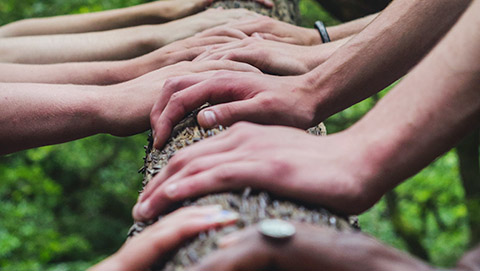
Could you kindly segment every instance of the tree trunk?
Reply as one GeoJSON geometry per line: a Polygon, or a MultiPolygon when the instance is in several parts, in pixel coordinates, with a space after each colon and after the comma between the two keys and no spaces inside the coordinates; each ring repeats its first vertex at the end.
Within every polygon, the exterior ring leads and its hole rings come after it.
{"type": "Polygon", "coordinates": [[[315,0],[323,7],[332,15],[338,19],[342,21],[348,21],[363,17],[368,15],[373,14],[382,10],[392,1],[390,0],[315,0]]]}
{"type": "Polygon", "coordinates": [[[480,170],[479,155],[480,133],[478,129],[462,140],[456,147],[456,151],[459,161],[460,174],[465,194],[465,201],[468,211],[470,234],[470,245],[478,244],[480,240],[480,170]]]}
{"type": "MultiPolygon", "coordinates": [[[[240,214],[240,219],[235,225],[215,231],[210,231],[206,234],[201,234],[187,245],[173,252],[164,262],[160,262],[151,269],[154,270],[163,270],[174,271],[183,270],[216,249],[216,243],[219,238],[233,231],[255,224],[264,219],[276,218],[334,227],[340,230],[353,230],[352,224],[356,224],[356,218],[350,219],[333,214],[326,210],[317,206],[312,206],[292,200],[276,197],[265,192],[252,190],[246,187],[243,191],[208,195],[192,202],[188,201],[174,207],[171,211],[182,206],[220,204],[224,209],[234,211],[240,214]]],[[[220,127],[208,130],[201,128],[196,121],[197,109],[175,127],[169,140],[162,150],[157,150],[152,147],[152,137],[149,138],[149,144],[146,148],[145,166],[140,170],[144,175],[144,186],[167,164],[169,159],[179,150],[203,139],[219,133],[226,129],[220,127]]],[[[269,10],[255,2],[234,0],[236,1],[217,1],[213,7],[236,8],[247,8],[291,23],[299,21],[298,0],[275,0],[275,8],[269,10]]],[[[129,237],[136,235],[144,229],[156,221],[152,220],[147,222],[135,222],[129,233],[129,237]]],[[[309,129],[310,134],[325,135],[326,131],[322,123],[313,128],[309,129]]]]}

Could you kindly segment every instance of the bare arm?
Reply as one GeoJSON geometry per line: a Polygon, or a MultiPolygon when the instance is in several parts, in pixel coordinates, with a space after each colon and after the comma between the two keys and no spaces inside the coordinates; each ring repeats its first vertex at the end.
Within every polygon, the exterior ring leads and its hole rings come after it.
{"type": "Polygon", "coordinates": [[[212,1],[204,0],[169,0],[167,1],[157,1],[130,7],[106,11],[82,14],[58,16],[54,17],[26,19],[8,24],[4,26],[0,27],[0,37],[5,37],[26,36],[77,33],[101,31],[147,24],[155,24],[162,23],[189,15],[201,10],[212,1]]]}
{"type": "Polygon", "coordinates": [[[340,48],[326,61],[308,75],[311,84],[315,85],[318,92],[317,122],[364,99],[386,87],[405,74],[424,57],[427,52],[439,41],[458,19],[471,1],[467,0],[452,1],[446,0],[422,1],[395,0],[380,15],[361,32],[340,48]]]}
{"type": "MultiPolygon", "coordinates": [[[[480,64],[476,60],[480,58],[480,19],[477,15],[480,10],[480,0],[476,0],[449,33],[417,67],[361,120],[348,130],[323,138],[316,138],[292,128],[264,127],[251,124],[235,125],[224,134],[204,141],[176,154],[167,167],[148,184],[133,212],[136,219],[149,219],[164,210],[169,204],[208,193],[228,190],[248,186],[259,189],[266,189],[277,194],[294,198],[301,196],[302,200],[324,205],[345,214],[360,213],[371,207],[385,193],[415,173],[452,147],[461,138],[480,124],[480,64]],[[318,168],[322,169],[322,175],[317,174],[318,168]]],[[[164,142],[161,136],[156,138],[158,146],[164,142]]],[[[204,95],[196,89],[191,95],[204,95]]],[[[268,100],[263,106],[271,106],[272,100],[268,100]]],[[[162,131],[154,125],[156,135],[162,131]]],[[[208,114],[204,114],[203,121],[208,121],[208,114]]],[[[287,85],[292,78],[281,83],[287,85]]],[[[224,81],[231,88],[233,83],[224,81]]],[[[237,103],[238,107],[246,105],[237,103]]],[[[274,115],[277,119],[283,116],[274,115]]]]}
{"type": "Polygon", "coordinates": [[[406,78],[373,109],[347,133],[357,136],[365,149],[360,152],[364,154],[365,166],[370,172],[365,181],[365,191],[374,191],[372,199],[377,200],[384,193],[421,169],[441,154],[453,147],[456,142],[480,124],[480,64],[476,61],[480,56],[480,20],[477,15],[480,10],[480,1],[476,0],[447,36],[406,78]]]}
{"type": "Polygon", "coordinates": [[[174,97],[163,97],[152,110],[152,124],[156,131],[156,146],[162,145],[170,133],[172,126],[186,114],[185,110],[192,109],[208,101],[215,105],[202,111],[198,116],[199,123],[205,127],[219,125],[230,125],[239,120],[245,120],[258,123],[287,125],[302,128],[307,128],[379,91],[401,77],[423,57],[445,34],[458,19],[470,2],[469,0],[451,1],[447,0],[425,1],[396,0],[362,31],[337,50],[321,65],[305,75],[285,77],[252,74],[224,73],[215,76],[203,75],[196,75],[191,78],[174,78],[166,85],[164,93],[169,96],[175,93],[174,97]],[[184,80],[198,84],[178,82],[184,80]],[[179,103],[183,104],[182,108],[174,106],[179,103]]]}
{"type": "Polygon", "coordinates": [[[76,62],[130,59],[150,52],[174,41],[186,38],[211,27],[242,19],[257,17],[256,13],[241,9],[235,10],[222,10],[212,9],[189,17],[158,25],[145,25],[120,29],[90,33],[55,35],[48,35],[28,37],[15,37],[2,39],[0,43],[0,62],[32,64],[42,64],[68,62],[76,62]]]}
{"type": "MultiPolygon", "coordinates": [[[[377,17],[380,13],[374,13],[376,14],[369,15],[365,17],[348,22],[334,26],[327,27],[327,30],[332,41],[333,41],[349,37],[360,32],[377,17]]],[[[321,40],[318,42],[321,43],[321,40]]]]}
{"type": "Polygon", "coordinates": [[[246,64],[227,61],[221,62],[211,62],[197,63],[183,62],[160,69],[133,80],[120,84],[108,86],[94,86],[12,83],[0,83],[0,154],[6,154],[28,148],[60,143],[100,133],[108,133],[119,136],[127,136],[144,131],[149,128],[149,115],[154,102],[159,98],[163,84],[168,77],[188,74],[205,71],[227,69],[242,71],[258,71],[246,64]]]}
{"type": "Polygon", "coordinates": [[[0,82],[11,83],[37,83],[60,84],[103,85],[109,85],[124,82],[138,77],[147,73],[178,62],[191,60],[204,51],[207,46],[214,44],[219,44],[232,41],[237,39],[225,36],[220,37],[208,37],[202,38],[192,37],[182,40],[177,41],[148,54],[133,59],[117,61],[91,62],[75,62],[52,64],[30,64],[0,63],[0,82]]]}

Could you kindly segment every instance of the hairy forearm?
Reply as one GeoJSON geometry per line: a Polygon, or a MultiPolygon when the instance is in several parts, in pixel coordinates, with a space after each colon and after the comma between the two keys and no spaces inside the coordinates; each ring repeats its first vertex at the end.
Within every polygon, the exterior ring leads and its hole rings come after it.
{"type": "Polygon", "coordinates": [[[374,191],[376,199],[399,183],[415,173],[452,147],[470,131],[479,125],[480,115],[480,65],[476,60],[480,58],[480,34],[478,30],[480,22],[477,15],[480,10],[480,1],[476,0],[462,18],[442,41],[427,57],[364,118],[350,129],[350,134],[356,135],[364,147],[363,151],[367,172],[366,191],[374,191]]]}
{"type": "Polygon", "coordinates": [[[428,1],[420,1],[396,0],[389,6],[371,23],[361,32],[339,49],[324,63],[307,75],[318,91],[318,97],[319,102],[317,118],[321,120],[358,102],[381,90],[402,76],[412,67],[429,51],[457,20],[469,4],[469,0],[450,1],[446,0],[428,1]]]}
{"type": "Polygon", "coordinates": [[[109,30],[146,24],[154,24],[161,23],[186,16],[202,9],[205,1],[157,1],[136,6],[119,9],[83,14],[58,16],[54,17],[28,19],[19,21],[0,27],[0,37],[30,36],[37,35],[80,33],[109,30]]]}
{"type": "Polygon", "coordinates": [[[102,107],[102,100],[95,87],[63,85],[29,84],[20,84],[0,83],[0,154],[6,154],[28,148],[64,142],[103,132],[104,124],[99,114],[102,107]]]}
{"type": "Polygon", "coordinates": [[[360,32],[377,17],[379,13],[377,13],[359,19],[335,26],[327,27],[327,30],[332,41],[342,39],[351,36],[360,32]]]}

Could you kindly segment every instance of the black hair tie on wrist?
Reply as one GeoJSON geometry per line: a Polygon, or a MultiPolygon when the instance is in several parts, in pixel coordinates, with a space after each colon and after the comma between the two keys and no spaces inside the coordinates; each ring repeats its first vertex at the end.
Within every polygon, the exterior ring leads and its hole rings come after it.
{"type": "Polygon", "coordinates": [[[316,21],[315,24],[315,28],[318,30],[323,43],[327,43],[331,41],[325,26],[323,22],[321,21],[316,21]]]}

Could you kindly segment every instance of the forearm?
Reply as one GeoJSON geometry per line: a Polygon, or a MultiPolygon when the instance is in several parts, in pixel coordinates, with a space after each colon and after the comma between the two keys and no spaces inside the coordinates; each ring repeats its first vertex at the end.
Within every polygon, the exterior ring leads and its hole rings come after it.
{"type": "Polygon", "coordinates": [[[195,1],[175,1],[157,1],[140,5],[119,9],[90,13],[42,18],[27,19],[11,23],[0,28],[0,37],[29,36],[40,35],[79,33],[101,31],[134,26],[145,24],[157,24],[183,17],[201,10],[205,4],[203,0],[195,1]]]}
{"type": "Polygon", "coordinates": [[[467,6],[470,1],[466,0],[452,1],[445,0],[431,1],[418,1],[396,0],[389,6],[371,23],[361,32],[339,49],[324,63],[306,76],[310,78],[311,84],[315,86],[318,91],[317,98],[319,102],[317,118],[321,120],[362,100],[381,90],[402,76],[422,58],[438,41],[457,20],[467,6]]]}
{"type": "Polygon", "coordinates": [[[121,29],[89,33],[24,37],[4,38],[0,44],[0,62],[31,64],[45,64],[69,62],[107,61],[131,59],[146,54],[175,41],[189,37],[208,28],[243,18],[258,16],[254,13],[243,10],[209,10],[204,12],[168,23],[157,25],[145,25],[121,29]]]}
{"type": "Polygon", "coordinates": [[[331,40],[333,41],[345,38],[359,33],[379,15],[379,12],[359,19],[338,25],[329,27],[326,27],[331,40]]]}
{"type": "Polygon", "coordinates": [[[0,62],[31,64],[44,64],[70,62],[99,61],[108,60],[119,60],[132,58],[149,52],[155,49],[151,46],[150,37],[150,33],[152,26],[140,26],[130,28],[100,32],[75,34],[38,36],[28,37],[16,37],[3,39],[0,45],[0,62]]]}
{"type": "Polygon", "coordinates": [[[172,63],[166,54],[152,52],[152,53],[134,59],[117,61],[93,62],[73,62],[53,64],[30,64],[0,63],[0,82],[9,83],[33,83],[56,84],[100,85],[110,85],[131,80],[149,72],[155,70],[172,63]]]}
{"type": "Polygon", "coordinates": [[[103,132],[105,126],[101,116],[102,100],[95,87],[64,85],[20,84],[0,83],[0,98],[1,103],[0,110],[0,154],[5,154],[33,147],[65,142],[103,132]]]}
{"type": "Polygon", "coordinates": [[[365,154],[360,160],[365,161],[366,176],[365,191],[375,194],[372,199],[379,199],[381,195],[415,173],[455,145],[455,143],[478,125],[480,118],[480,92],[478,88],[480,81],[480,64],[476,61],[480,56],[480,34],[478,30],[480,23],[477,15],[480,10],[480,1],[477,0],[438,46],[394,89],[364,118],[347,132],[357,136],[363,147],[361,153],[365,154]]]}

